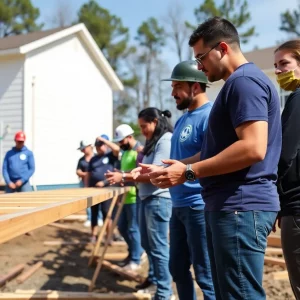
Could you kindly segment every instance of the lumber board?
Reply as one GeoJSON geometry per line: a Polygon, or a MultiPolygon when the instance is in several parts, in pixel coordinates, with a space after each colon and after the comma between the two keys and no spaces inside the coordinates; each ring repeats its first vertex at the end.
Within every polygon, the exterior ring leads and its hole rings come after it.
{"type": "MultiPolygon", "coordinates": [[[[128,254],[127,250],[126,252],[110,253],[106,253],[104,257],[105,260],[117,261],[121,261],[125,259],[128,255],[128,254]]],[[[99,259],[99,256],[96,256],[95,259],[99,259]]]]}
{"type": "Polygon", "coordinates": [[[268,239],[267,246],[270,247],[276,247],[280,248],[282,247],[281,243],[281,239],[280,236],[274,235],[270,235],[269,237],[268,235],[268,239]]]}
{"type": "Polygon", "coordinates": [[[68,225],[64,224],[55,223],[51,223],[47,225],[53,227],[60,229],[67,230],[71,230],[79,232],[85,234],[89,234],[90,232],[90,231],[82,229],[76,228],[73,226],[68,225]]]}
{"type": "Polygon", "coordinates": [[[32,266],[22,274],[18,276],[16,280],[18,284],[22,283],[35,273],[39,268],[43,266],[43,263],[44,262],[40,261],[38,262],[32,266]]]}
{"type": "MultiPolygon", "coordinates": [[[[28,209],[10,214],[0,215],[0,243],[3,243],[11,239],[27,232],[51,223],[82,210],[95,204],[100,203],[115,196],[122,194],[128,191],[129,187],[111,187],[107,188],[87,188],[80,192],[80,195],[76,195],[76,197],[71,197],[66,200],[53,202],[33,209],[28,209]]],[[[16,194],[6,194],[5,198],[13,200],[16,194]]],[[[19,193],[18,197],[23,194],[34,194],[40,192],[30,192],[26,193],[19,193]]],[[[54,191],[49,191],[51,195],[55,195],[54,191]]],[[[64,193],[68,194],[69,190],[65,190],[64,193]]],[[[41,196],[48,193],[43,192],[41,196]]],[[[61,194],[63,190],[59,190],[61,194]]],[[[0,208],[1,210],[1,203],[0,208]]]]}
{"type": "Polygon", "coordinates": [[[104,267],[122,276],[131,280],[133,280],[140,283],[144,282],[146,278],[145,278],[142,276],[133,271],[126,270],[121,267],[111,263],[105,260],[104,259],[102,263],[103,267],[104,267]]]}
{"type": "Polygon", "coordinates": [[[80,299],[99,300],[97,299],[108,300],[151,300],[151,294],[129,293],[106,293],[84,292],[74,292],[52,291],[20,291],[20,290],[15,293],[0,293],[0,300],[27,300],[32,299],[36,300],[55,299],[65,300],[80,299]]]}
{"type": "Polygon", "coordinates": [[[272,273],[272,276],[274,280],[289,280],[288,272],[286,271],[280,271],[272,273]]]}
{"type": "Polygon", "coordinates": [[[25,267],[25,264],[20,264],[10,269],[8,273],[0,277],[0,287],[4,285],[9,281],[15,277],[23,271],[25,267]]]}
{"type": "Polygon", "coordinates": [[[267,255],[282,255],[283,253],[282,249],[280,248],[267,247],[265,253],[267,255]]]}
{"type": "Polygon", "coordinates": [[[273,257],[265,256],[264,259],[265,264],[272,265],[280,265],[278,266],[286,267],[286,265],[285,260],[281,258],[277,258],[273,257]]]}

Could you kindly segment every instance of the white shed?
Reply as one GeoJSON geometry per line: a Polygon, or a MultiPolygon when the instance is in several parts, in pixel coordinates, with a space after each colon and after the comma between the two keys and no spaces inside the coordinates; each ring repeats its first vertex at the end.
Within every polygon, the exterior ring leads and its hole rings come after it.
{"type": "Polygon", "coordinates": [[[71,27],[7,37],[0,40],[0,121],[1,127],[0,136],[8,124],[11,130],[0,143],[0,162],[2,163],[5,154],[14,144],[14,133],[19,130],[24,130],[27,136],[26,146],[34,152],[36,164],[36,170],[32,183],[42,189],[49,186],[66,185],[79,183],[75,172],[77,161],[81,154],[76,150],[81,139],[86,139],[93,142],[97,136],[104,133],[112,137],[113,115],[113,91],[120,91],[124,88],[121,82],[96,44],[83,23],[71,27]]]}
{"type": "MultiPolygon", "coordinates": [[[[270,47],[268,48],[260,49],[249,52],[245,52],[244,54],[247,60],[256,64],[271,80],[274,84],[278,91],[280,98],[281,104],[281,108],[283,109],[286,99],[290,92],[287,92],[281,89],[280,88],[276,80],[276,76],[274,73],[275,69],[274,68],[274,51],[277,47],[270,47]]],[[[223,80],[211,84],[210,88],[207,91],[208,96],[211,101],[215,100],[217,95],[224,84],[223,80]]]]}

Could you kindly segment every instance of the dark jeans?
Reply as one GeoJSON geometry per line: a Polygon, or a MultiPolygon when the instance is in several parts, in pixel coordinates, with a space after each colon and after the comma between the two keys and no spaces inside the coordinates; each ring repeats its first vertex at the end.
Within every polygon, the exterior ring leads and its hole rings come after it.
{"type": "Polygon", "coordinates": [[[287,268],[292,289],[297,300],[300,300],[300,216],[283,216],[281,220],[281,239],[283,252],[286,263],[287,268]]]}
{"type": "Polygon", "coordinates": [[[112,202],[112,199],[109,199],[105,201],[97,204],[91,207],[91,225],[93,226],[97,226],[98,224],[99,214],[99,210],[101,210],[103,218],[103,222],[104,221],[108,213],[110,206],[112,202]]]}
{"type": "Polygon", "coordinates": [[[138,264],[140,263],[140,257],[143,251],[141,244],[141,240],[139,228],[138,224],[137,205],[136,203],[132,204],[124,204],[118,223],[118,228],[121,235],[122,235],[128,246],[128,249],[130,260],[138,264]]]}
{"type": "Polygon", "coordinates": [[[169,260],[169,245],[168,240],[169,222],[171,215],[171,208],[172,206],[171,199],[157,196],[151,196],[141,201],[140,210],[140,225],[142,246],[145,250],[147,254],[149,262],[149,280],[157,285],[157,290],[154,299],[157,300],[168,300],[172,294],[171,277],[168,266],[169,260]]]}
{"type": "Polygon", "coordinates": [[[215,299],[214,291],[207,245],[205,219],[203,205],[196,205],[198,206],[173,208],[170,223],[170,271],[177,288],[179,299],[184,300],[197,300],[192,277],[190,270],[191,264],[193,264],[196,282],[201,289],[205,300],[211,300],[215,299]]]}
{"type": "Polygon", "coordinates": [[[264,255],[267,244],[267,238],[271,231],[278,212],[252,211],[243,212],[239,211],[221,211],[219,212],[205,212],[207,231],[207,240],[212,272],[214,287],[217,300],[259,300],[266,299],[266,295],[262,285],[264,262],[264,255]]]}

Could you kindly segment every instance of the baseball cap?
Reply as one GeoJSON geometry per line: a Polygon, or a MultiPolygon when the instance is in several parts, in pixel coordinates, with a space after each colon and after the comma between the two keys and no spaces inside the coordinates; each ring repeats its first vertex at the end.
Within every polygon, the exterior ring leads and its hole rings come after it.
{"type": "Polygon", "coordinates": [[[82,141],[84,140],[80,141],[80,145],[78,149],[76,150],[82,150],[88,146],[92,145],[91,144],[91,143],[86,142],[88,141],[82,141]]]}
{"type": "MultiPolygon", "coordinates": [[[[104,144],[103,141],[101,141],[96,138],[95,142],[95,146],[102,146],[104,144]]],[[[109,137],[107,135],[103,134],[99,136],[104,139],[109,141],[109,137]]]]}
{"type": "Polygon", "coordinates": [[[115,130],[115,135],[114,140],[115,142],[119,142],[121,141],[128,136],[133,134],[134,132],[132,128],[127,124],[120,124],[115,130]]]}
{"type": "Polygon", "coordinates": [[[20,131],[16,133],[15,136],[15,141],[20,141],[24,142],[26,139],[25,133],[22,131],[20,131]]]}

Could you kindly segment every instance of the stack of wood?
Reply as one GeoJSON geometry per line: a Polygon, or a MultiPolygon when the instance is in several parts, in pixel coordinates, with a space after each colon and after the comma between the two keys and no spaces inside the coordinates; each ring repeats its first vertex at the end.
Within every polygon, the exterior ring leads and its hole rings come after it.
{"type": "MultiPolygon", "coordinates": [[[[268,238],[268,242],[265,254],[264,262],[268,265],[279,266],[285,269],[286,269],[286,265],[285,261],[283,257],[283,253],[281,243],[281,239],[279,235],[271,234],[268,238]]],[[[272,273],[273,279],[278,280],[288,280],[288,274],[286,270],[282,270],[284,271],[277,271],[272,273]]]]}

